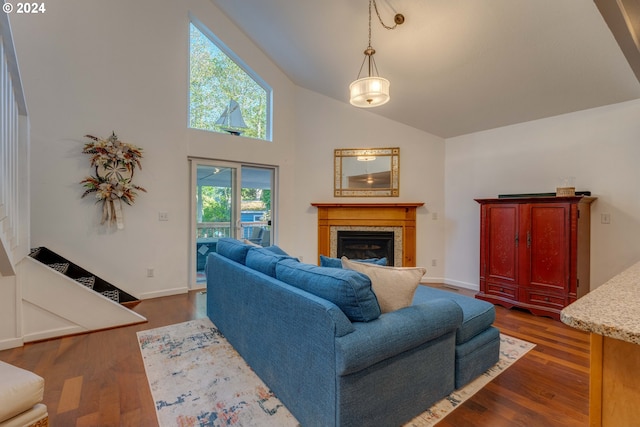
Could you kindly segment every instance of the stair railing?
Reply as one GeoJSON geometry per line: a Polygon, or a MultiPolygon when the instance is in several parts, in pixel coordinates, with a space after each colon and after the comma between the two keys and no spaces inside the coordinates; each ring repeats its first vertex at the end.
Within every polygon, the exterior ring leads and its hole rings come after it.
{"type": "Polygon", "coordinates": [[[30,232],[29,148],[30,144],[29,121],[8,14],[0,11],[0,276],[15,276],[15,264],[29,254],[30,232]]]}

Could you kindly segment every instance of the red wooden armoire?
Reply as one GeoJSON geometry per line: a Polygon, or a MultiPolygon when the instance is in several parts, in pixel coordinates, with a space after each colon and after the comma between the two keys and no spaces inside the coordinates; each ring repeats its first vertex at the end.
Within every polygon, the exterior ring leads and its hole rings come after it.
{"type": "Polygon", "coordinates": [[[589,291],[590,246],[590,204],[596,198],[581,196],[571,197],[543,197],[475,199],[481,205],[480,228],[480,290],[476,297],[508,308],[521,307],[535,314],[560,319],[560,310],[589,291]]]}

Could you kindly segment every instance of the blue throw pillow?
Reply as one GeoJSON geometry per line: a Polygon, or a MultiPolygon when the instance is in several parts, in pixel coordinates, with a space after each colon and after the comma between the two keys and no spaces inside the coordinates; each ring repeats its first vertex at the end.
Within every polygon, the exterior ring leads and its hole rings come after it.
{"type": "MultiPolygon", "coordinates": [[[[335,258],[327,257],[323,255],[320,255],[320,265],[323,267],[342,268],[342,262],[340,258],[335,258]]],[[[351,259],[351,261],[370,263],[385,266],[387,265],[387,257],[382,258],[360,259],[351,259]]]]}
{"type": "Polygon", "coordinates": [[[279,261],[276,265],[276,278],[288,284],[332,302],[339,307],[351,321],[366,322],[377,319],[381,313],[377,299],[371,287],[371,281],[367,276],[354,270],[342,269],[331,269],[302,263],[289,259],[279,261]]]}
{"type": "Polygon", "coordinates": [[[218,240],[216,251],[217,253],[225,257],[244,265],[247,253],[251,247],[251,246],[243,243],[235,239],[229,238],[222,238],[218,240]]]}
{"type": "Polygon", "coordinates": [[[276,276],[276,264],[284,259],[292,259],[296,261],[298,260],[287,255],[276,254],[267,248],[257,247],[251,247],[247,253],[245,265],[252,269],[275,278],[276,276]]]}

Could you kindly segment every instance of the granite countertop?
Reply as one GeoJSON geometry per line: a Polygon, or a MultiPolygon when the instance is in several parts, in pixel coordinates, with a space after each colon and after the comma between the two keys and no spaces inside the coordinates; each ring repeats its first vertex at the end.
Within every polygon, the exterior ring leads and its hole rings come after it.
{"type": "Polygon", "coordinates": [[[589,293],[563,309],[561,313],[561,322],[578,329],[625,341],[640,345],[640,261],[589,293]]]}

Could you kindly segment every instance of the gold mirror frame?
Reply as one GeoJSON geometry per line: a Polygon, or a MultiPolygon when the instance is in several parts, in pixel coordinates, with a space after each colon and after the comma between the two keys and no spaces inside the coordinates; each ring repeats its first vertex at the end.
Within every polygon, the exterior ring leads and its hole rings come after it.
{"type": "Polygon", "coordinates": [[[392,148],[350,149],[335,149],[334,154],[334,197],[399,197],[399,175],[400,171],[399,162],[399,147],[392,148]]]}

